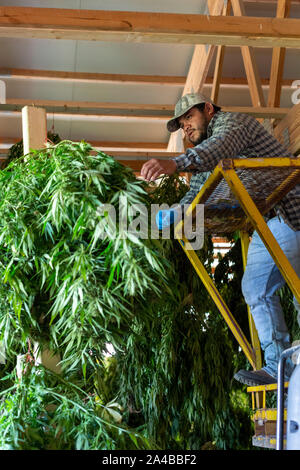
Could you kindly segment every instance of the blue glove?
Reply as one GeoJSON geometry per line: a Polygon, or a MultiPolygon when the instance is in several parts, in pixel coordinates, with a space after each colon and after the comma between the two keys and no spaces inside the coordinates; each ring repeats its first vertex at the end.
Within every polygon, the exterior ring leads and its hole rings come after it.
{"type": "Polygon", "coordinates": [[[178,211],[174,209],[169,209],[171,210],[163,210],[159,211],[156,215],[156,223],[159,230],[161,230],[173,224],[177,220],[178,216],[178,211]]]}

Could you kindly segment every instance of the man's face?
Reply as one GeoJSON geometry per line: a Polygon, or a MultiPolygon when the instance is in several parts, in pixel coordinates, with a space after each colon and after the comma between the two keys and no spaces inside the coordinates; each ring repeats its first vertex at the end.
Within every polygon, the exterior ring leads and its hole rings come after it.
{"type": "Polygon", "coordinates": [[[190,142],[195,146],[199,144],[207,138],[207,127],[210,120],[206,115],[205,111],[200,111],[198,108],[194,107],[178,119],[180,127],[183,131],[185,136],[188,140],[190,142]]]}

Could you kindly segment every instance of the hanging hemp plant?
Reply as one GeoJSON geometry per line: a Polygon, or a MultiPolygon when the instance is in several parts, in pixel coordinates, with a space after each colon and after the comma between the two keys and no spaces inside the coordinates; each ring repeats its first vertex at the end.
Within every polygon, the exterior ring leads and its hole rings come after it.
{"type": "MultiPolygon", "coordinates": [[[[88,417],[90,425],[86,427],[85,440],[72,431],[66,441],[62,437],[60,447],[93,448],[99,428],[97,409],[105,406],[107,416],[118,416],[112,407],[102,403],[101,398],[92,400],[96,419],[92,420],[93,409],[91,400],[79,402],[79,398],[86,400],[87,391],[95,394],[94,381],[95,371],[103,368],[107,343],[112,344],[118,351],[124,348],[126,335],[130,331],[137,315],[146,328],[150,319],[144,304],[145,291],[157,297],[162,288],[168,291],[165,262],[159,254],[157,241],[143,240],[133,236],[123,238],[118,219],[116,237],[112,239],[100,230],[103,218],[98,212],[105,203],[117,207],[121,199],[136,203],[143,203],[149,199],[142,182],[138,181],[131,171],[104,153],[92,154],[90,145],[84,142],[78,143],[63,141],[56,145],[30,154],[25,158],[14,159],[0,174],[1,201],[0,207],[0,339],[6,355],[6,368],[14,371],[17,355],[26,355],[23,376],[25,395],[15,393],[17,385],[11,385],[16,379],[14,374],[7,379],[10,386],[2,391],[2,403],[0,409],[0,445],[16,448],[42,448],[45,444],[26,435],[27,426],[31,427],[31,412],[35,415],[34,429],[42,425],[42,414],[35,414],[39,400],[46,407],[49,387],[52,387],[51,404],[56,404],[56,411],[52,411],[46,421],[60,427],[61,431],[74,424],[77,411],[88,417]],[[61,355],[62,378],[56,377],[54,389],[52,377],[35,369],[34,351],[27,347],[36,343],[61,355]],[[45,390],[39,399],[32,395],[34,385],[45,390]],[[63,385],[70,382],[69,396],[62,396],[63,385]],[[58,414],[65,403],[63,424],[58,414]],[[78,379],[85,384],[79,391],[76,387],[78,379]],[[17,413],[20,428],[13,426],[17,413]],[[27,406],[18,408],[25,401],[27,406]],[[69,422],[67,409],[71,412],[69,422]],[[88,402],[88,410],[83,404],[88,402]]],[[[127,434],[126,447],[149,447],[148,441],[120,426],[101,417],[102,427],[111,440],[105,437],[105,445],[111,448],[125,445],[122,440],[127,434]]]]}
{"type": "MultiPolygon", "coordinates": [[[[251,437],[249,413],[238,388],[232,393],[232,377],[240,354],[228,329],[178,242],[174,240],[158,240],[133,236],[123,238],[120,214],[116,218],[117,231],[115,237],[101,236],[102,221],[110,214],[98,212],[105,203],[117,208],[125,198],[130,204],[144,204],[177,203],[188,189],[184,182],[177,176],[163,178],[159,186],[147,192],[147,184],[136,179],[132,171],[102,152],[93,152],[89,144],[63,141],[56,145],[31,153],[25,162],[22,157],[14,160],[0,174],[0,339],[5,348],[6,363],[1,372],[3,379],[0,390],[0,447],[18,449],[130,449],[134,448],[187,449],[200,449],[204,446],[221,449],[248,448],[251,437]],[[36,342],[61,355],[62,374],[58,375],[35,363],[34,352],[31,347],[36,342]],[[20,376],[15,376],[16,355],[25,355],[25,364],[20,376]],[[115,353],[107,359],[108,345],[112,345],[115,353]]],[[[210,237],[206,237],[204,247],[197,252],[209,272],[213,259],[213,247],[210,237]]]]}
{"type": "MultiPolygon", "coordinates": [[[[125,399],[121,403],[131,409],[127,419],[144,425],[148,433],[163,449],[199,449],[207,447],[225,449],[249,448],[251,444],[251,427],[250,412],[247,399],[240,390],[241,386],[236,387],[234,394],[232,392],[232,380],[236,363],[240,354],[233,338],[220,314],[179,244],[176,240],[161,240],[163,257],[168,260],[172,268],[169,272],[173,296],[166,295],[162,290],[160,298],[155,298],[149,292],[146,296],[145,302],[152,319],[151,334],[146,336],[143,323],[136,317],[134,330],[127,337],[127,347],[125,353],[118,353],[116,359],[118,365],[117,382],[120,389],[119,395],[125,399]]],[[[188,189],[178,176],[164,178],[158,188],[151,193],[153,202],[166,202],[170,205],[179,201],[188,189]]],[[[213,247],[210,236],[206,236],[203,248],[196,252],[212,277],[213,247]]],[[[227,272],[223,279],[227,285],[228,279],[227,272]]],[[[243,314],[247,317],[245,305],[243,314]]],[[[234,296],[239,296],[235,289],[234,296]]]]}

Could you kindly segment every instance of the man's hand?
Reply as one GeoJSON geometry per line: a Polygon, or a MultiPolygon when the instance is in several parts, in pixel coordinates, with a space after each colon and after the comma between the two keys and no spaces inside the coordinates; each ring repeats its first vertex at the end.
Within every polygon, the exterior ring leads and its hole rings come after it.
{"type": "Polygon", "coordinates": [[[174,160],[163,160],[151,159],[143,165],[141,171],[141,175],[145,180],[149,181],[153,181],[163,174],[170,175],[174,174],[177,170],[176,164],[174,160]]]}

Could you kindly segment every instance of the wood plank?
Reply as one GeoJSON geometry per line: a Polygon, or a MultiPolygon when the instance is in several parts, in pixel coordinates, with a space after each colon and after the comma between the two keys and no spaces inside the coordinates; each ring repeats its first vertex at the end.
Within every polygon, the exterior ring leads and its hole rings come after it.
{"type": "Polygon", "coordinates": [[[300,104],[299,104],[292,107],[289,112],[285,117],[274,129],[274,135],[281,143],[287,147],[292,154],[298,155],[300,151],[300,104]]]}
{"type": "Polygon", "coordinates": [[[107,109],[133,111],[166,111],[168,112],[173,111],[174,106],[167,104],[126,103],[118,102],[101,102],[79,101],[48,100],[32,99],[10,98],[6,98],[6,104],[26,106],[26,105],[30,105],[48,107],[61,107],[67,110],[70,108],[77,108],[79,109],[84,108],[103,109],[107,109]]]}
{"type": "Polygon", "coordinates": [[[23,143],[24,155],[28,154],[31,149],[39,149],[46,146],[47,136],[46,111],[42,108],[36,108],[28,106],[24,106],[22,110],[22,123],[23,143]]]}
{"type": "MultiPolygon", "coordinates": [[[[84,118],[85,116],[92,117],[96,119],[104,121],[113,120],[126,120],[137,119],[141,121],[152,120],[159,120],[165,123],[168,120],[172,117],[172,115],[160,114],[162,115],[154,114],[138,115],[137,113],[128,115],[119,113],[113,110],[109,113],[105,114],[94,108],[66,108],[62,106],[49,106],[45,107],[47,113],[53,115],[53,114],[69,116],[75,115],[84,118]]],[[[222,106],[222,110],[225,112],[239,112],[253,115],[254,117],[261,118],[271,118],[282,119],[289,112],[291,108],[261,107],[233,106],[222,106]]],[[[7,112],[20,113],[23,106],[22,105],[0,104],[0,113],[7,112]]]]}
{"type": "MultiPolygon", "coordinates": [[[[65,116],[71,116],[95,118],[95,119],[104,121],[120,119],[123,120],[130,120],[134,119],[143,120],[161,120],[164,122],[172,117],[168,110],[150,109],[123,109],[120,107],[116,109],[114,108],[98,108],[97,106],[89,107],[85,107],[77,106],[73,107],[69,106],[49,105],[48,104],[43,107],[46,109],[47,114],[65,116]]],[[[24,105],[23,103],[19,104],[0,104],[0,112],[4,112],[19,113],[24,105]]],[[[32,104],[35,102],[30,99],[30,103],[32,104]]]]}
{"type": "MultiPolygon", "coordinates": [[[[209,45],[207,52],[205,45],[199,45],[195,47],[192,59],[187,77],[186,83],[184,87],[182,95],[193,92],[201,92],[203,88],[208,71],[210,65],[215,51],[215,46],[209,45]]],[[[183,136],[181,131],[176,131],[178,132],[171,133],[169,140],[168,147],[168,151],[184,152],[183,136]]],[[[173,111],[175,107],[173,104],[173,111]]]]}
{"type": "MultiPolygon", "coordinates": [[[[281,2],[281,0],[244,0],[244,3],[248,3],[263,4],[271,4],[275,5],[281,2]]],[[[298,0],[291,0],[291,3],[300,7],[300,1],[298,0]]]]}
{"type": "MultiPolygon", "coordinates": [[[[265,106],[265,101],[256,61],[253,48],[248,46],[242,46],[241,49],[245,70],[248,82],[251,99],[253,106],[265,106]]],[[[246,17],[245,9],[242,0],[232,0],[232,6],[235,17],[246,17]]]]}
{"type": "MultiPolygon", "coordinates": [[[[200,44],[195,47],[192,59],[190,65],[182,95],[193,92],[201,92],[207,76],[208,70],[212,60],[215,50],[215,46],[207,46],[204,44],[200,44]]],[[[211,16],[217,16],[221,14],[224,7],[224,0],[208,0],[208,9],[211,16]]]]}
{"type": "MultiPolygon", "coordinates": [[[[13,79],[55,80],[103,83],[109,82],[118,84],[123,83],[158,85],[184,86],[186,82],[186,76],[169,76],[118,74],[108,74],[81,72],[56,71],[52,70],[25,69],[16,68],[0,67],[0,77],[6,80],[13,79]]],[[[222,76],[221,78],[220,85],[241,86],[248,86],[247,78],[241,77],[228,77],[222,76]]],[[[285,79],[282,80],[282,86],[290,88],[292,84],[297,78],[285,79]]],[[[269,86],[269,78],[261,78],[262,86],[269,86]]],[[[214,76],[207,76],[205,84],[212,84],[214,76]]]]}
{"type": "Polygon", "coordinates": [[[163,13],[64,9],[24,7],[5,7],[0,7],[0,37],[35,38],[110,41],[122,41],[187,44],[200,44],[265,47],[283,47],[300,48],[300,19],[280,18],[238,17],[228,17],[225,22],[222,16],[163,13]]]}
{"type": "Polygon", "coordinates": [[[206,80],[207,73],[213,57],[215,50],[215,46],[209,45],[207,51],[205,45],[202,44],[195,47],[189,70],[182,94],[183,95],[194,92],[199,92],[201,91],[206,80]]]}
{"type": "MultiPolygon", "coordinates": [[[[272,60],[270,78],[270,85],[268,97],[268,106],[280,106],[280,102],[282,82],[286,49],[284,48],[274,47],[272,53],[272,60]]],[[[283,0],[279,1],[278,0],[276,16],[278,18],[285,18],[289,16],[291,4],[291,0],[283,0]]]]}
{"type": "MultiPolygon", "coordinates": [[[[214,73],[211,92],[210,99],[216,104],[218,103],[218,99],[221,82],[225,51],[225,46],[222,45],[217,47],[217,54],[214,73]]],[[[229,16],[231,11],[231,0],[228,0],[227,3],[228,4],[224,6],[223,12],[223,16],[229,16]]]]}
{"type": "Polygon", "coordinates": [[[23,138],[21,137],[14,137],[16,138],[8,137],[0,137],[0,147],[4,145],[12,145],[18,142],[23,138]]]}
{"type": "Polygon", "coordinates": [[[79,72],[48,70],[27,69],[17,68],[0,67],[0,76],[7,78],[40,79],[38,80],[56,80],[71,81],[104,83],[108,82],[115,83],[147,84],[168,85],[180,86],[185,85],[186,77],[182,76],[171,76],[149,75],[127,74],[113,74],[101,73],[79,72]]]}
{"type": "MultiPolygon", "coordinates": [[[[226,77],[222,76],[221,79],[220,85],[222,86],[223,85],[235,87],[243,87],[247,86],[248,88],[248,83],[247,78],[241,77],[226,77]]],[[[288,88],[292,86],[293,81],[297,80],[296,78],[294,79],[283,79],[282,82],[282,86],[288,88]]],[[[267,78],[261,78],[261,82],[263,87],[269,87],[270,80],[267,78]]],[[[209,85],[213,83],[213,77],[211,76],[207,76],[206,83],[206,85],[209,85]]]]}
{"type": "Polygon", "coordinates": [[[130,159],[128,158],[135,159],[145,160],[153,158],[163,159],[167,159],[172,158],[178,155],[179,154],[175,152],[159,151],[136,151],[138,150],[132,151],[115,150],[110,152],[110,156],[111,155],[115,157],[126,159],[130,159]]]}
{"type": "Polygon", "coordinates": [[[221,77],[224,60],[225,50],[225,46],[218,46],[217,53],[215,69],[212,86],[210,98],[216,105],[218,102],[218,100],[221,82],[221,77]]]}
{"type": "MultiPolygon", "coordinates": [[[[130,167],[133,171],[140,172],[142,167],[145,162],[152,158],[164,159],[168,159],[176,157],[179,153],[163,152],[158,152],[150,151],[152,152],[130,151],[109,151],[108,154],[112,156],[122,164],[122,165],[130,167]]],[[[8,149],[0,149],[0,155],[8,155],[8,149]]],[[[29,148],[39,148],[43,147],[43,145],[39,145],[29,148]]],[[[6,160],[2,156],[0,159],[1,161],[6,160]]],[[[96,154],[97,152],[92,151],[91,154],[96,154]]]]}
{"type": "MultiPolygon", "coordinates": [[[[208,72],[208,70],[213,58],[215,50],[215,46],[213,45],[198,44],[194,49],[193,54],[182,95],[193,92],[201,92],[203,88],[208,72]]],[[[183,152],[185,148],[182,133],[182,131],[171,133],[169,138],[168,151],[172,151],[183,152]]],[[[210,15],[220,15],[224,7],[224,0],[208,0],[207,3],[210,15]]]]}
{"type": "Polygon", "coordinates": [[[115,141],[88,141],[93,147],[98,148],[104,149],[109,148],[114,149],[133,149],[137,150],[144,149],[167,151],[167,142],[135,142],[115,141]]]}
{"type": "MultiPolygon", "coordinates": [[[[101,149],[108,149],[106,148],[115,149],[134,149],[138,150],[143,149],[159,150],[166,151],[167,149],[167,143],[163,142],[136,142],[114,141],[89,141],[89,142],[93,147],[101,149]]],[[[17,137],[0,137],[0,149],[11,146],[22,140],[22,136],[17,137]]]]}
{"type": "MultiPolygon", "coordinates": [[[[148,151],[144,151],[133,149],[135,150],[111,150],[108,154],[121,160],[128,161],[139,161],[144,162],[152,158],[165,159],[176,157],[179,154],[175,152],[169,152],[156,150],[148,151]]],[[[8,149],[1,149],[2,154],[8,153],[8,149]]],[[[93,143],[87,140],[88,143],[92,144],[93,143]]],[[[96,149],[94,153],[97,153],[96,149]]]]}

